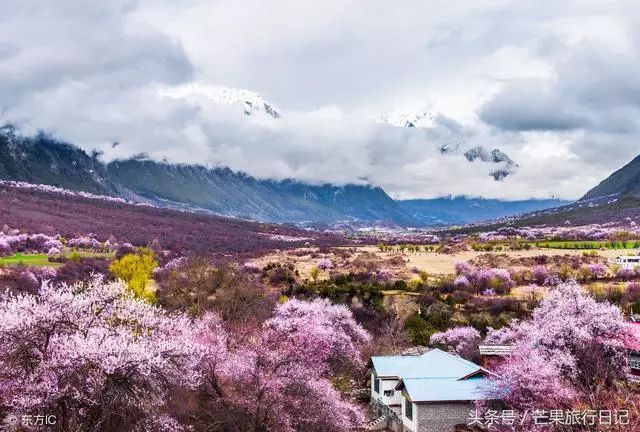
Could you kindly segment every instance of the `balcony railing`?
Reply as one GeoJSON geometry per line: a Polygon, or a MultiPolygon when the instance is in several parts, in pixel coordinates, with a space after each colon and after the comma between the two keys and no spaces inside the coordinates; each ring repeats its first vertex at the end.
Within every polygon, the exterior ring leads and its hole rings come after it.
{"type": "Polygon", "coordinates": [[[479,345],[480,355],[491,356],[503,356],[507,355],[511,352],[512,346],[508,345],[479,345]]]}

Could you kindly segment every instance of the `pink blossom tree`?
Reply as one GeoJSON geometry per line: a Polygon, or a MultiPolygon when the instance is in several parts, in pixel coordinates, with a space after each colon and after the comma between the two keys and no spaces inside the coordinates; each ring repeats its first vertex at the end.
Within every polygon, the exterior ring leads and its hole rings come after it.
{"type": "Polygon", "coordinates": [[[480,333],[473,327],[468,326],[466,327],[457,327],[449,329],[443,332],[436,333],[430,337],[430,342],[434,344],[439,344],[446,345],[453,353],[469,360],[477,360],[479,354],[478,347],[481,340],[480,333]]]}
{"type": "Polygon", "coordinates": [[[312,302],[290,300],[278,306],[274,317],[264,323],[260,337],[253,340],[251,344],[238,352],[236,365],[232,368],[233,380],[232,387],[238,390],[230,392],[235,403],[245,408],[247,417],[251,420],[245,428],[252,430],[300,431],[308,430],[347,431],[362,426],[364,419],[357,407],[343,398],[331,385],[329,380],[333,365],[346,362],[361,363],[359,346],[370,340],[368,334],[353,318],[349,310],[344,305],[332,305],[326,300],[316,300],[312,302]]]}
{"type": "Polygon", "coordinates": [[[591,274],[594,279],[599,279],[606,276],[608,273],[608,269],[606,265],[599,263],[594,263],[592,264],[588,264],[586,265],[589,270],[590,270],[591,274]]]}
{"type": "Polygon", "coordinates": [[[539,265],[534,268],[531,274],[533,281],[540,285],[544,285],[546,283],[550,276],[548,269],[544,266],[543,265],[539,265]]]}
{"type": "Polygon", "coordinates": [[[596,386],[610,386],[617,379],[624,377],[628,370],[625,342],[628,335],[622,313],[619,308],[610,304],[597,302],[573,281],[552,289],[535,310],[530,320],[514,322],[509,326],[498,331],[491,331],[485,342],[512,345],[513,352],[497,370],[490,389],[493,395],[498,395],[512,407],[519,410],[534,409],[562,409],[574,399],[580,399],[588,402],[596,386]]]}
{"type": "MultiPolygon", "coordinates": [[[[208,351],[198,339],[206,320],[193,323],[187,316],[165,314],[159,309],[129,296],[121,283],[104,283],[99,279],[95,279],[86,286],[53,286],[44,282],[38,295],[3,295],[0,299],[0,410],[17,415],[46,412],[57,415],[57,430],[162,430],[156,419],[165,418],[164,424],[170,424],[162,414],[163,401],[172,385],[195,386],[199,378],[195,360],[206,356],[208,351]]],[[[224,338],[224,332],[216,327],[216,337],[224,338]]]]}
{"type": "Polygon", "coordinates": [[[328,270],[334,268],[334,264],[333,263],[330,259],[326,258],[321,258],[323,259],[318,260],[317,267],[321,270],[328,270]]]}
{"type": "Polygon", "coordinates": [[[229,335],[224,322],[210,311],[196,318],[180,313],[167,313],[158,307],[132,297],[121,282],[106,283],[95,277],[85,284],[55,286],[47,282],[43,283],[38,294],[5,294],[0,297],[0,416],[47,412],[57,416],[56,430],[111,431],[115,430],[178,431],[196,423],[210,428],[228,422],[239,430],[316,431],[346,432],[363,425],[364,418],[358,406],[345,398],[332,386],[330,378],[348,365],[361,366],[360,347],[370,339],[345,306],[333,305],[326,300],[304,301],[292,300],[277,306],[273,316],[262,324],[229,335]],[[178,393],[198,401],[194,412],[174,411],[171,395],[178,393]]]}
{"type": "Polygon", "coordinates": [[[3,238],[0,237],[0,256],[7,255],[11,254],[12,250],[11,251],[11,246],[7,240],[3,238]]]}
{"type": "Polygon", "coordinates": [[[467,289],[470,287],[470,283],[467,277],[463,275],[460,275],[455,278],[454,282],[453,282],[456,287],[456,288],[463,289],[467,289]]]}
{"type": "Polygon", "coordinates": [[[628,281],[632,279],[635,275],[635,271],[632,269],[626,268],[624,267],[619,269],[616,273],[616,277],[623,280],[628,281]]]}
{"type": "Polygon", "coordinates": [[[395,276],[392,270],[386,267],[381,267],[383,268],[378,269],[376,273],[376,277],[379,281],[388,282],[392,280],[395,276]]]}
{"type": "MultiPolygon", "coordinates": [[[[500,365],[496,375],[492,376],[487,390],[489,395],[494,399],[503,401],[509,407],[516,408],[521,416],[526,410],[545,409],[567,409],[576,395],[574,391],[564,378],[558,368],[540,353],[528,345],[522,345],[513,350],[505,362],[500,365]]],[[[518,423],[525,422],[523,430],[530,431],[533,425],[525,417],[518,419],[518,423]]]]}

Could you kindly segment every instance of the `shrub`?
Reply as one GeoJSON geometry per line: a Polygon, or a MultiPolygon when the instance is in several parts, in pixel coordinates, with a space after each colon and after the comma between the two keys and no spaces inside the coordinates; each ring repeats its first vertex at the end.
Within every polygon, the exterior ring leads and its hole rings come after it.
{"type": "Polygon", "coordinates": [[[140,248],[137,253],[126,255],[119,259],[113,261],[109,268],[110,272],[116,277],[124,281],[132,292],[138,297],[153,302],[156,300],[156,294],[149,288],[153,273],[158,264],[154,257],[154,252],[146,248],[140,248]]]}
{"type": "Polygon", "coordinates": [[[550,275],[545,265],[537,265],[533,270],[531,275],[534,282],[535,282],[539,285],[544,285],[547,281],[549,279],[550,275]]]}
{"type": "Polygon", "coordinates": [[[328,270],[334,268],[334,265],[331,260],[327,258],[323,258],[318,261],[317,266],[320,270],[328,270]]]}
{"type": "Polygon", "coordinates": [[[631,269],[625,268],[620,268],[616,273],[616,277],[623,280],[628,281],[634,277],[635,276],[635,272],[631,269]]]}

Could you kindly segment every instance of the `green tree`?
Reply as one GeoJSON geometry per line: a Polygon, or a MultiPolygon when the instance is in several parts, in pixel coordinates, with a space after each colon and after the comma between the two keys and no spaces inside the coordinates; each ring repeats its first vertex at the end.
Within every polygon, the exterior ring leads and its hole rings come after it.
{"type": "Polygon", "coordinates": [[[431,336],[437,332],[438,330],[434,328],[417,314],[415,314],[408,318],[405,323],[405,328],[412,343],[417,345],[428,346],[431,336]]]}

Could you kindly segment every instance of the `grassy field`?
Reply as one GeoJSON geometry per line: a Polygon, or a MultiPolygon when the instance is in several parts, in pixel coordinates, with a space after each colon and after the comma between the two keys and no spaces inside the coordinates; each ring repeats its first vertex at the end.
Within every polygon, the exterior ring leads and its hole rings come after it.
{"type": "Polygon", "coordinates": [[[29,254],[18,253],[6,257],[0,258],[0,265],[16,265],[21,264],[31,266],[44,266],[53,265],[59,263],[50,263],[46,254],[29,254]]]}
{"type": "Polygon", "coordinates": [[[533,246],[550,249],[577,249],[581,250],[598,249],[635,249],[640,248],[640,241],[634,240],[632,241],[550,241],[530,243],[533,246]]]}
{"type": "MultiPolygon", "coordinates": [[[[0,265],[15,265],[38,266],[60,267],[63,263],[49,262],[47,255],[43,253],[39,254],[17,253],[10,256],[0,258],[0,265]]],[[[83,251],[75,251],[67,250],[62,253],[65,257],[69,258],[76,254],[81,257],[89,257],[112,258],[114,253],[91,252],[83,251]]]]}

